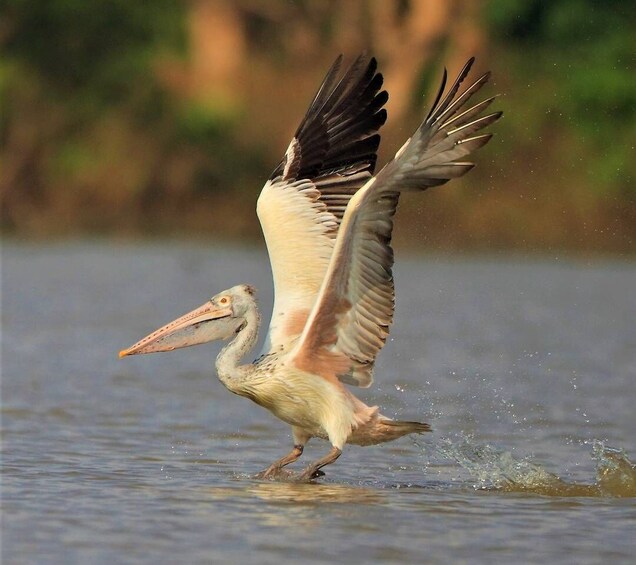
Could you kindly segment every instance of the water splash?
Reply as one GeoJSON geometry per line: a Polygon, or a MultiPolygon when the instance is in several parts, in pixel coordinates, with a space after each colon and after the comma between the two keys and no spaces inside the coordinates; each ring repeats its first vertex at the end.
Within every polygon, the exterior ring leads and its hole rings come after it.
{"type": "Polygon", "coordinates": [[[636,497],[636,466],[628,458],[623,450],[607,446],[603,442],[596,440],[592,442],[592,456],[597,462],[595,482],[587,483],[565,480],[557,475],[549,472],[540,465],[524,459],[515,458],[510,451],[487,444],[479,444],[467,437],[463,437],[458,440],[442,439],[433,447],[434,455],[454,461],[471,474],[474,489],[493,490],[507,492],[530,493],[548,496],[573,497],[587,496],[592,497],[636,497]]]}
{"type": "Polygon", "coordinates": [[[632,497],[636,496],[636,466],[627,457],[624,450],[605,446],[603,442],[599,441],[593,441],[593,456],[597,461],[597,482],[601,490],[615,496],[627,496],[632,497]]]}

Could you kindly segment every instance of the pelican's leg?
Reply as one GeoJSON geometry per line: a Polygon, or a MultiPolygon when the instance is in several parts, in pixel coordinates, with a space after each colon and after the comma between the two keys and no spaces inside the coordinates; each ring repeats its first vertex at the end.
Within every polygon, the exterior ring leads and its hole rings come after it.
{"type": "Polygon", "coordinates": [[[337,460],[342,453],[342,450],[334,446],[326,456],[313,463],[306,467],[299,477],[299,480],[309,480],[321,476],[323,473],[319,470],[323,467],[332,463],[337,460]]]}
{"type": "Polygon", "coordinates": [[[292,429],[292,433],[294,441],[293,449],[286,455],[271,465],[265,470],[256,475],[257,478],[268,478],[273,476],[280,472],[282,468],[296,461],[303,453],[305,444],[311,437],[303,430],[294,426],[292,429]]]}
{"type": "Polygon", "coordinates": [[[268,478],[273,476],[280,472],[282,468],[296,461],[302,454],[304,449],[304,445],[296,444],[290,452],[286,455],[272,464],[265,470],[256,475],[257,478],[268,478]]]}

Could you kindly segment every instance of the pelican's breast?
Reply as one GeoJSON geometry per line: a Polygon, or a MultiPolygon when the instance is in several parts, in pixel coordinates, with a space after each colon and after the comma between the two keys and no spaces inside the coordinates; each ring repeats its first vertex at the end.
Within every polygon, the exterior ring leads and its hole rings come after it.
{"type": "Polygon", "coordinates": [[[354,408],[343,386],[337,381],[332,382],[323,378],[300,370],[282,361],[278,363],[260,363],[257,370],[263,377],[258,379],[258,384],[253,387],[252,400],[270,411],[281,420],[309,431],[312,435],[320,437],[333,436],[347,438],[354,422],[354,408]]]}

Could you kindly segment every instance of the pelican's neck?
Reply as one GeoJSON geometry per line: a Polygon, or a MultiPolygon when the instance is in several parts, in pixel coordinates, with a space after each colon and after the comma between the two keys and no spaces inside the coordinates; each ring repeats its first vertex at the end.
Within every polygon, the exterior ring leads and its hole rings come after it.
{"type": "Polygon", "coordinates": [[[249,309],[245,317],[245,323],[242,328],[237,333],[235,338],[221,350],[216,360],[216,367],[219,380],[231,391],[241,394],[241,385],[245,378],[249,365],[240,365],[241,360],[254,346],[258,338],[258,332],[260,324],[260,316],[255,303],[254,307],[249,309]]]}

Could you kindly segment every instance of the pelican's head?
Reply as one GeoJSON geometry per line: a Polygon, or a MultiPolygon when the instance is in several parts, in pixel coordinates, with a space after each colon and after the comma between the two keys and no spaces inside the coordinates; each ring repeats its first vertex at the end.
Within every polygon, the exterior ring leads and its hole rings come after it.
{"type": "Polygon", "coordinates": [[[203,305],[173,321],[148,335],[127,349],[120,351],[119,357],[131,355],[167,351],[231,337],[242,329],[246,324],[249,313],[255,311],[254,289],[248,285],[238,285],[216,295],[203,305]]]}

